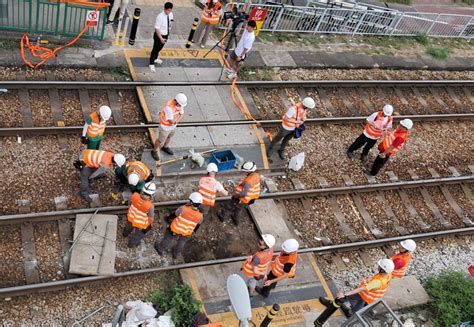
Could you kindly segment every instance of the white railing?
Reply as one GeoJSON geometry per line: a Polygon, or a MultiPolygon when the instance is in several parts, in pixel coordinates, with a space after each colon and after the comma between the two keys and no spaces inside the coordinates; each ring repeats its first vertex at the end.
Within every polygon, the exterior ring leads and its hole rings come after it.
{"type": "MultiPolygon", "coordinates": [[[[261,31],[274,32],[293,32],[327,34],[366,35],[410,36],[422,34],[433,37],[446,37],[470,39],[474,37],[474,16],[464,15],[409,12],[401,12],[394,10],[382,10],[377,8],[370,10],[365,10],[330,8],[266,4],[250,4],[250,10],[254,7],[259,7],[267,9],[267,15],[261,31]]],[[[226,11],[231,11],[231,4],[226,4],[226,11]]],[[[243,3],[233,4],[242,9],[243,3]]]]}

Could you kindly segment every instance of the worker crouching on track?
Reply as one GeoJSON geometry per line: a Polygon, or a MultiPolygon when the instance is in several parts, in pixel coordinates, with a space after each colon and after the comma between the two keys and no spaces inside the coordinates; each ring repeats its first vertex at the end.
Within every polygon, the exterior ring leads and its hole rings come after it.
{"type": "Polygon", "coordinates": [[[285,156],[284,152],[287,145],[292,138],[297,138],[301,137],[301,134],[304,129],[300,128],[305,125],[304,124],[309,109],[313,109],[317,106],[313,98],[307,97],[300,102],[289,108],[282,118],[282,123],[279,130],[277,135],[273,138],[270,144],[268,151],[269,158],[273,154],[273,149],[277,143],[281,141],[280,149],[278,151],[279,157],[283,160],[285,160],[285,156]]]}
{"type": "Polygon", "coordinates": [[[141,242],[147,232],[151,229],[154,218],[154,209],[153,196],[156,191],[156,185],[152,182],[147,182],[140,193],[137,192],[133,193],[127,216],[127,221],[122,234],[126,237],[132,234],[128,242],[128,246],[129,248],[138,246],[141,242]]]}
{"type": "Polygon", "coordinates": [[[261,288],[257,287],[256,290],[259,294],[266,298],[269,296],[271,290],[275,288],[278,282],[286,278],[294,278],[296,271],[296,264],[298,255],[299,243],[294,239],[287,239],[282,244],[282,250],[278,256],[273,261],[271,270],[264,281],[264,287],[261,288]]]}
{"type": "Polygon", "coordinates": [[[361,156],[361,161],[366,161],[368,157],[368,154],[371,148],[375,145],[377,141],[385,132],[389,131],[392,127],[393,118],[391,117],[393,112],[393,107],[388,104],[384,106],[382,111],[375,112],[366,118],[366,124],[364,130],[356,140],[351,144],[346,153],[349,158],[353,157],[353,152],[360,148],[364,146],[361,156]]]}
{"type": "Polygon", "coordinates": [[[400,251],[391,258],[395,263],[401,262],[399,268],[397,264],[395,264],[395,268],[392,274],[392,278],[403,278],[405,274],[410,262],[412,259],[413,253],[416,248],[416,242],[410,239],[401,241],[399,244],[400,251]]]}
{"type": "Polygon", "coordinates": [[[205,216],[208,214],[211,208],[215,206],[215,202],[217,193],[219,193],[225,196],[229,194],[224,188],[222,184],[218,181],[217,181],[215,177],[218,171],[218,166],[214,163],[209,163],[207,166],[207,175],[201,178],[199,182],[198,191],[203,197],[203,202],[201,208],[201,210],[205,216]]]}
{"type": "Polygon", "coordinates": [[[258,199],[260,195],[260,176],[258,172],[256,172],[257,167],[255,162],[246,161],[242,166],[242,170],[248,174],[238,185],[235,193],[229,203],[226,203],[219,213],[218,216],[219,220],[223,222],[226,217],[230,215],[235,225],[239,225],[240,219],[240,213],[244,207],[254,203],[256,199],[258,199]]]}
{"type": "Polygon", "coordinates": [[[395,130],[387,134],[379,145],[378,147],[379,153],[372,166],[371,171],[368,173],[373,176],[376,176],[380,170],[382,168],[392,155],[399,151],[405,144],[408,138],[409,131],[413,126],[412,120],[408,119],[404,119],[400,121],[400,126],[395,130]]]}
{"type": "MultiPolygon", "coordinates": [[[[357,312],[367,305],[372,303],[382,298],[388,289],[390,282],[392,278],[391,275],[394,269],[394,262],[390,259],[382,259],[377,262],[379,272],[372,277],[364,280],[360,282],[359,287],[351,291],[345,293],[341,292],[337,293],[336,298],[343,300],[348,300],[351,305],[350,309],[344,306],[341,307],[347,317],[352,316],[354,312],[357,312]]],[[[329,300],[322,298],[320,298],[321,303],[327,306],[329,305],[329,300]]]]}
{"type": "Polygon", "coordinates": [[[116,176],[122,184],[126,184],[132,192],[137,192],[141,191],[146,183],[153,180],[154,176],[149,167],[144,163],[140,161],[130,161],[125,165],[121,167],[116,167],[115,172],[116,176]]]}
{"type": "Polygon", "coordinates": [[[90,196],[90,179],[105,177],[105,170],[112,168],[114,164],[119,167],[124,166],[126,159],[122,154],[117,154],[100,150],[85,150],[78,160],[74,162],[74,166],[80,171],[80,194],[87,202],[91,203],[92,199],[90,196]]]}
{"type": "Polygon", "coordinates": [[[155,142],[153,151],[152,152],[152,156],[156,161],[160,161],[160,149],[170,155],[174,155],[173,151],[169,147],[169,145],[173,136],[174,136],[177,125],[182,119],[184,115],[184,108],[187,104],[187,98],[185,94],[179,92],[175,98],[168,101],[164,106],[161,111],[160,116],[160,121],[159,134],[158,138],[155,142]]]}
{"type": "Polygon", "coordinates": [[[275,237],[270,234],[263,234],[261,239],[258,244],[259,251],[254,254],[245,260],[242,266],[241,271],[244,276],[248,278],[246,282],[248,287],[250,297],[252,297],[258,282],[266,277],[269,268],[273,258],[275,242],[275,237]]]}
{"type": "Polygon", "coordinates": [[[216,26],[219,22],[222,11],[221,9],[222,7],[221,3],[217,0],[208,0],[206,3],[201,15],[201,20],[194,36],[193,42],[196,43],[200,42],[200,47],[203,48],[205,47],[209,34],[213,28],[213,26],[216,26]]]}
{"type": "Polygon", "coordinates": [[[106,106],[101,106],[98,112],[94,112],[89,115],[86,119],[83,129],[81,140],[82,144],[87,144],[87,149],[98,150],[102,141],[106,126],[106,122],[111,118],[111,111],[110,107],[106,106]]]}
{"type": "Polygon", "coordinates": [[[160,244],[157,240],[154,246],[159,255],[163,255],[163,250],[168,250],[174,240],[176,240],[177,244],[172,250],[173,259],[176,259],[181,253],[186,243],[189,239],[191,235],[197,231],[203,219],[203,214],[198,210],[203,201],[202,194],[195,192],[189,195],[189,203],[180,207],[173,213],[167,216],[165,219],[170,224],[166,229],[164,237],[160,244]]]}

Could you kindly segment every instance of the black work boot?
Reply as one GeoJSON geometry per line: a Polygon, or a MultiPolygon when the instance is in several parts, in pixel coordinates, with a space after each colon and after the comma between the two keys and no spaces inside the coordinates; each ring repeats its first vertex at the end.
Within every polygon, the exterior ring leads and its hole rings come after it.
{"type": "Polygon", "coordinates": [[[163,256],[163,253],[160,247],[159,246],[159,242],[155,242],[154,245],[154,247],[157,252],[160,256],[163,256]]]}
{"type": "Polygon", "coordinates": [[[284,150],[280,149],[279,151],[278,149],[278,154],[281,160],[286,160],[286,157],[284,153],[284,150]]]}
{"type": "Polygon", "coordinates": [[[154,160],[159,161],[160,161],[160,159],[159,155],[156,151],[152,150],[151,153],[152,156],[154,160]]]}
{"type": "Polygon", "coordinates": [[[352,153],[354,152],[346,151],[346,154],[348,158],[352,158],[354,154],[352,153]]]}
{"type": "Polygon", "coordinates": [[[347,305],[343,303],[344,304],[341,304],[340,308],[343,312],[346,317],[346,318],[350,318],[353,314],[353,313],[352,309],[347,306],[347,305]]]}
{"type": "Polygon", "coordinates": [[[368,155],[366,155],[362,154],[361,156],[361,160],[362,162],[366,162],[368,159],[368,155]]]}
{"type": "Polygon", "coordinates": [[[166,153],[170,155],[174,155],[174,152],[168,147],[162,147],[161,150],[166,153]]]}
{"type": "Polygon", "coordinates": [[[332,301],[328,299],[323,297],[319,297],[319,302],[323,305],[327,307],[331,306],[332,305],[332,301]]]}

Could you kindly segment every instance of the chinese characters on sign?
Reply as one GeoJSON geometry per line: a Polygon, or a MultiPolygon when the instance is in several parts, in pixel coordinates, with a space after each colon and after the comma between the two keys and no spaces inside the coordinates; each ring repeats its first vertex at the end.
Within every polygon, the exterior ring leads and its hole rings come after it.
{"type": "Polygon", "coordinates": [[[258,35],[267,14],[267,9],[258,7],[252,9],[249,15],[249,20],[254,20],[256,23],[256,28],[255,33],[256,37],[258,35]]]}

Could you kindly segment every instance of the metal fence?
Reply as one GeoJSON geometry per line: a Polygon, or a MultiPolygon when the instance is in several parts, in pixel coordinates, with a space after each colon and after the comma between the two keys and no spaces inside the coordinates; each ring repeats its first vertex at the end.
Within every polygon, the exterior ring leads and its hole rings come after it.
{"type": "Polygon", "coordinates": [[[0,0],[0,30],[21,31],[28,31],[31,29],[32,17],[32,0],[0,0]]]}
{"type": "MultiPolygon", "coordinates": [[[[271,32],[295,32],[319,34],[371,35],[390,36],[412,36],[422,34],[433,37],[453,37],[469,39],[474,37],[474,17],[466,15],[445,14],[410,12],[401,12],[393,10],[381,10],[377,9],[369,10],[311,7],[268,4],[251,4],[250,10],[255,7],[265,8],[267,12],[266,18],[260,30],[271,32]]],[[[230,3],[225,7],[228,12],[231,8],[230,3]]],[[[238,8],[242,8],[243,4],[239,3],[238,8]]]]}

